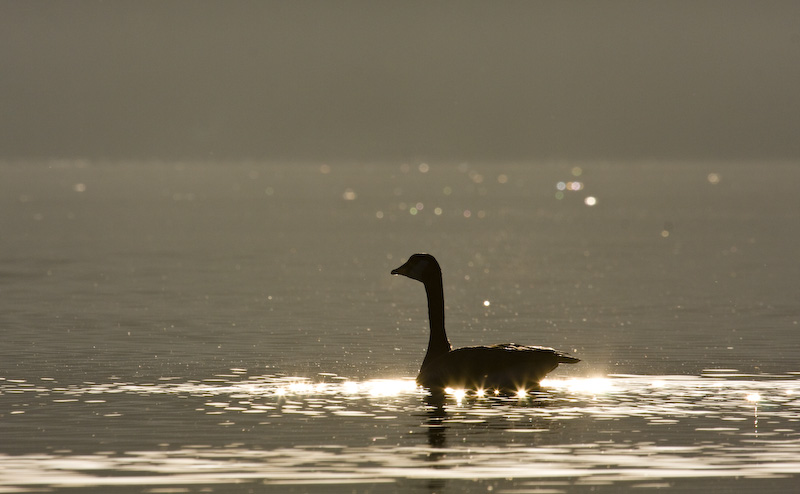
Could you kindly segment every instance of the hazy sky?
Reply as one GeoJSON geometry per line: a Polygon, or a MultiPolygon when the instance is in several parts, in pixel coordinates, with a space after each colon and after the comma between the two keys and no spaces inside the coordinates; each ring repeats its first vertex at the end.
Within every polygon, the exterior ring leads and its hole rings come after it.
{"type": "Polygon", "coordinates": [[[800,159],[800,1],[747,1],[476,2],[470,1],[127,1],[0,1],[0,157],[258,158],[334,160],[343,159],[614,159],[641,158],[800,159]]]}

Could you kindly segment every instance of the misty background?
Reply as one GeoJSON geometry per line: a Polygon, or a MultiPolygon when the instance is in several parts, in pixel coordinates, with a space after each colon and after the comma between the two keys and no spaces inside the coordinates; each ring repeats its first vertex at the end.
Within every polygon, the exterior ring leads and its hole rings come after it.
{"type": "Polygon", "coordinates": [[[200,1],[72,2],[4,1],[0,3],[0,159],[64,157],[119,159],[306,159],[310,160],[455,159],[649,159],[794,160],[800,155],[800,3],[791,1],[644,2],[302,1],[200,1]]]}

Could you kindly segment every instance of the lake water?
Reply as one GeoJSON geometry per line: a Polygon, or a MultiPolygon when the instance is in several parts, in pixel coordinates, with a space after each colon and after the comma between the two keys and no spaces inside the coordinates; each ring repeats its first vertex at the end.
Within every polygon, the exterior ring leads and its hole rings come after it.
{"type": "Polygon", "coordinates": [[[644,491],[667,487],[679,492],[789,492],[800,487],[800,200],[800,168],[793,164],[699,163],[388,164],[128,163],[52,162],[0,163],[0,492],[437,492],[546,493],[644,491]],[[427,345],[427,312],[423,285],[388,273],[414,252],[431,252],[443,267],[448,333],[454,346],[508,342],[554,346],[584,360],[553,372],[540,392],[518,397],[450,396],[436,404],[412,383],[427,345]]]}

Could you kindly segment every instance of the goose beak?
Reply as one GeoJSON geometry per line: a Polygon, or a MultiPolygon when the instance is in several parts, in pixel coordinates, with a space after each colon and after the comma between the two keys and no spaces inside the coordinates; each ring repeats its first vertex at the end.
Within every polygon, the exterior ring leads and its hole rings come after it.
{"type": "Polygon", "coordinates": [[[409,269],[407,265],[408,264],[407,262],[405,263],[399,267],[392,270],[391,273],[393,275],[401,275],[408,276],[409,272],[409,269]]]}
{"type": "Polygon", "coordinates": [[[412,256],[409,260],[399,267],[391,271],[391,275],[402,275],[418,281],[423,281],[425,270],[429,265],[428,263],[412,256]]]}

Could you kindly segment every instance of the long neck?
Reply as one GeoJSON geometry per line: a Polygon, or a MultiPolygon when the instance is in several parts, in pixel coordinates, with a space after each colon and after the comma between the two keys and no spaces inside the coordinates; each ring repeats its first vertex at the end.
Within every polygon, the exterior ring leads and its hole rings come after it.
{"type": "Polygon", "coordinates": [[[451,346],[446,335],[444,321],[444,304],[443,289],[441,275],[424,281],[427,296],[430,326],[430,338],[427,352],[422,365],[423,367],[432,360],[442,355],[447,353],[451,350],[451,346]]]}

